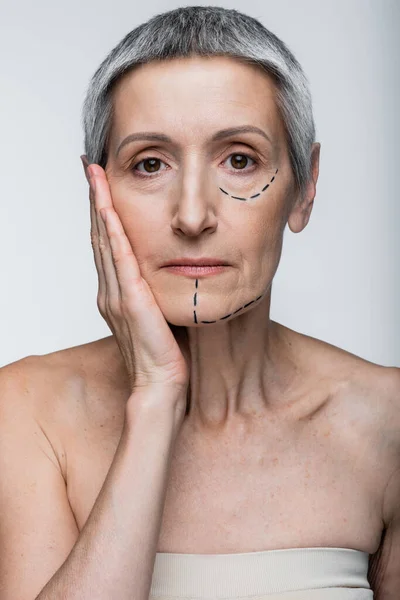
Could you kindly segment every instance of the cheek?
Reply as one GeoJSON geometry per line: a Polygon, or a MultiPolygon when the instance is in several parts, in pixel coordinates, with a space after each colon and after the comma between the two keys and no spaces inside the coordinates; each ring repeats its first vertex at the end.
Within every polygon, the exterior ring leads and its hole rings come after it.
{"type": "Polygon", "coordinates": [[[153,245],[153,241],[159,239],[160,233],[156,223],[153,219],[149,219],[138,211],[126,210],[126,214],[121,213],[120,218],[126,234],[138,261],[141,257],[146,258],[149,254],[153,245]]]}
{"type": "Polygon", "coordinates": [[[163,195],[160,191],[160,199],[152,192],[139,190],[124,178],[112,180],[110,184],[113,205],[128,236],[133,241],[142,237],[146,237],[160,234],[160,232],[165,232],[165,215],[162,208],[161,200],[165,200],[165,189],[163,195]]]}
{"type": "Polygon", "coordinates": [[[161,242],[165,240],[166,224],[165,217],[161,211],[148,210],[143,202],[139,205],[136,198],[136,203],[130,204],[124,201],[118,211],[118,214],[126,235],[129,241],[143,277],[151,277],[153,269],[157,270],[157,266],[165,259],[165,243],[161,242]],[[160,257],[160,249],[162,253],[160,257]]]}
{"type": "Polygon", "coordinates": [[[232,229],[235,233],[235,239],[242,240],[242,248],[246,247],[263,252],[267,250],[272,251],[280,246],[284,228],[286,223],[286,207],[285,198],[287,183],[287,169],[281,167],[274,170],[269,177],[267,184],[260,189],[253,199],[239,200],[225,194],[224,199],[224,210],[228,210],[229,206],[233,208],[234,222],[232,229]]]}
{"type": "Polygon", "coordinates": [[[242,249],[245,254],[246,252],[258,254],[272,251],[279,246],[282,235],[282,226],[283,212],[281,204],[271,197],[261,202],[257,205],[242,207],[240,218],[236,219],[231,226],[232,238],[238,247],[242,249]]]}

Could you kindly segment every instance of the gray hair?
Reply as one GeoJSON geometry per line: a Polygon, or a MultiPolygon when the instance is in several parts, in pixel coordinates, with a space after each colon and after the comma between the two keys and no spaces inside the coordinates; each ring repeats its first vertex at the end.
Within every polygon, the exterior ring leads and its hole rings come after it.
{"type": "Polygon", "coordinates": [[[84,150],[89,162],[99,164],[104,170],[107,163],[108,144],[114,109],[111,90],[119,78],[137,65],[154,61],[162,61],[180,57],[221,55],[236,58],[259,66],[271,76],[275,83],[277,108],[284,125],[289,158],[297,189],[303,198],[307,183],[311,176],[311,150],[315,137],[315,128],[308,80],[299,63],[284,42],[266,28],[256,19],[233,9],[214,6],[186,6],[159,14],[130,31],[109,53],[93,75],[88,86],[82,110],[82,124],[84,131],[84,150]]]}

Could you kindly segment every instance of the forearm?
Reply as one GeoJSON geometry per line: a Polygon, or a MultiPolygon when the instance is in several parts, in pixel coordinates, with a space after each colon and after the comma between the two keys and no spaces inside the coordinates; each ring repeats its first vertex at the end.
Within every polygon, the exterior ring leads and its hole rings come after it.
{"type": "Polygon", "coordinates": [[[74,547],[66,560],[38,595],[36,600],[86,600],[91,597],[100,600],[148,600],[162,519],[171,457],[176,435],[173,411],[168,408],[158,413],[156,406],[143,408],[140,404],[133,413],[134,417],[126,421],[116,453],[98,497],[74,547]]]}

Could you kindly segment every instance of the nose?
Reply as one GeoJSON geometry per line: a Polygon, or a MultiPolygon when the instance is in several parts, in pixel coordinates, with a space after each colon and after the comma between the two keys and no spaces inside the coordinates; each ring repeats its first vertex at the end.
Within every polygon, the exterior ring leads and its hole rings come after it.
{"type": "Polygon", "coordinates": [[[210,233],[216,230],[218,221],[217,217],[218,213],[218,202],[222,193],[214,181],[210,172],[208,174],[197,166],[193,164],[192,169],[187,168],[183,176],[181,187],[178,193],[178,199],[174,208],[175,210],[171,223],[171,226],[174,232],[191,237],[199,236],[202,232],[206,230],[210,233]]]}

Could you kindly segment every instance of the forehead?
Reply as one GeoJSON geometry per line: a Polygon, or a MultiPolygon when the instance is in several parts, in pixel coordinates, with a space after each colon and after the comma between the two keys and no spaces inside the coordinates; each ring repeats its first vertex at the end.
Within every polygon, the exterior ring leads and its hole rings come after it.
{"type": "Polygon", "coordinates": [[[276,106],[275,97],[276,88],[273,78],[258,66],[231,57],[221,56],[203,57],[194,56],[153,62],[137,66],[118,81],[112,92],[112,98],[114,110],[113,123],[113,138],[118,139],[129,133],[147,128],[152,130],[167,129],[177,135],[185,132],[189,135],[204,136],[216,129],[232,126],[239,123],[253,124],[265,129],[271,137],[277,139],[282,132],[282,123],[276,106]]]}

